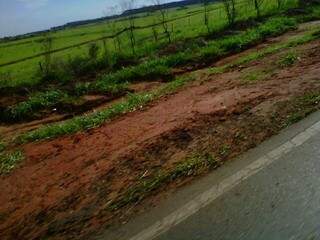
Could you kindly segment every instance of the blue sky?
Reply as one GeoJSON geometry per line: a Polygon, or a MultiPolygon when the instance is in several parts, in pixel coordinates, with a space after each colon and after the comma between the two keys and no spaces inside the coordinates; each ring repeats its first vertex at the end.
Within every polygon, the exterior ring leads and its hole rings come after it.
{"type": "MultiPolygon", "coordinates": [[[[121,0],[0,0],[0,37],[9,36],[40,30],[47,29],[51,27],[61,25],[71,21],[79,20],[83,20],[100,17],[104,15],[108,8],[119,4],[121,0]]],[[[152,0],[138,0],[137,6],[148,5],[152,4],[152,0]]]]}

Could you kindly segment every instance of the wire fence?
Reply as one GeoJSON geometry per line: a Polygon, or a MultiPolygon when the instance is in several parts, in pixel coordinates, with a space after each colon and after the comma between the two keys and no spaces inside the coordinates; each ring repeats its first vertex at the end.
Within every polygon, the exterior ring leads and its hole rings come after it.
{"type": "MultiPolygon", "coordinates": [[[[0,67],[3,67],[19,63],[37,58],[47,55],[61,52],[80,47],[105,40],[113,40],[122,35],[126,34],[130,31],[137,31],[141,30],[150,29],[161,26],[165,23],[165,24],[169,24],[177,21],[193,17],[199,15],[204,14],[204,10],[197,10],[197,11],[181,16],[176,17],[169,19],[165,21],[160,21],[156,23],[148,24],[140,26],[134,26],[126,27],[111,35],[105,36],[98,38],[92,39],[68,46],[63,47],[54,49],[50,51],[45,51],[26,57],[15,60],[10,61],[0,64],[0,67]]],[[[212,8],[207,12],[211,12],[219,10],[224,10],[224,6],[221,4],[212,8]]],[[[244,5],[248,4],[248,0],[237,1],[237,7],[240,7],[244,5]]],[[[153,36],[145,38],[141,40],[145,40],[153,38],[153,36]]]]}

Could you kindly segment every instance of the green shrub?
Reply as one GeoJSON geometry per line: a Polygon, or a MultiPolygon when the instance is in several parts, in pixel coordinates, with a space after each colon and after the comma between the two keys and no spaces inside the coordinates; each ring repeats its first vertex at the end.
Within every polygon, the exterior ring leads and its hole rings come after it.
{"type": "MultiPolygon", "coordinates": [[[[278,35],[284,32],[296,27],[296,21],[293,19],[285,17],[278,17],[276,18],[272,18],[258,26],[236,35],[224,37],[223,39],[218,40],[210,42],[207,46],[200,49],[196,53],[185,59],[184,58],[185,62],[190,61],[206,61],[221,57],[226,54],[238,52],[262,41],[269,36],[278,35]]],[[[179,61],[184,62],[183,59],[179,61]]]]}
{"type": "Polygon", "coordinates": [[[66,62],[64,71],[70,71],[73,77],[81,76],[86,75],[90,72],[94,72],[96,69],[97,63],[96,61],[91,59],[91,58],[80,56],[75,56],[77,57],[69,58],[67,64],[66,62]]]}
{"type": "Polygon", "coordinates": [[[58,58],[54,58],[56,59],[53,59],[50,66],[50,70],[46,75],[42,75],[41,78],[42,78],[42,82],[46,83],[49,82],[53,82],[65,84],[71,80],[72,78],[72,72],[68,71],[67,65],[66,62],[58,58]]]}
{"type": "Polygon", "coordinates": [[[283,17],[276,17],[272,18],[265,23],[260,25],[258,29],[258,31],[262,38],[279,35],[280,34],[286,31],[291,29],[295,29],[297,25],[297,21],[293,18],[283,17]]]}
{"type": "Polygon", "coordinates": [[[88,82],[80,83],[76,84],[75,88],[74,90],[76,95],[80,96],[89,93],[97,93],[109,95],[115,95],[128,91],[128,84],[127,82],[121,83],[110,82],[104,81],[98,81],[100,82],[92,83],[88,82]]]}

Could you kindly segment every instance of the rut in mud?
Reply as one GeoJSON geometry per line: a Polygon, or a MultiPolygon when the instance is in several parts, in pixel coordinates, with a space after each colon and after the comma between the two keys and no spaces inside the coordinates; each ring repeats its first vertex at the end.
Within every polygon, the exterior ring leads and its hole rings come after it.
{"type": "MultiPolygon", "coordinates": [[[[281,129],[288,115],[296,111],[290,100],[309,92],[320,90],[320,40],[296,48],[300,55],[298,62],[291,66],[280,67],[275,64],[284,53],[275,54],[223,74],[212,75],[202,70],[196,74],[197,81],[174,94],[164,97],[142,109],[125,115],[96,129],[50,141],[26,144],[23,148],[26,158],[23,164],[9,175],[1,177],[0,186],[0,230],[3,239],[37,239],[41,238],[62,239],[82,239],[111,223],[123,221],[139,208],[129,207],[115,211],[109,210],[110,203],[122,196],[130,186],[134,185],[139,179],[151,176],[160,170],[165,171],[172,169],[187,156],[195,152],[208,152],[217,157],[220,162],[230,159],[261,142],[281,129]],[[249,77],[258,74],[255,78],[249,77]]],[[[184,179],[169,185],[166,190],[173,189],[189,179],[184,179]]]]}

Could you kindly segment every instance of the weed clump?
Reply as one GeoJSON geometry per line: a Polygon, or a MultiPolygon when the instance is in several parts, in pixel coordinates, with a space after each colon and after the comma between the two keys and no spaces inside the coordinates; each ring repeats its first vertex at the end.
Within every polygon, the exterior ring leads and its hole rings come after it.
{"type": "Polygon", "coordinates": [[[14,169],[17,164],[23,160],[23,153],[20,151],[15,151],[11,153],[0,153],[0,175],[3,174],[7,174],[12,170],[14,169]]]}
{"type": "Polygon", "coordinates": [[[293,52],[289,52],[289,53],[285,55],[281,60],[280,58],[279,65],[281,67],[287,67],[292,65],[298,61],[299,59],[299,55],[298,57],[297,53],[293,52]]]}

